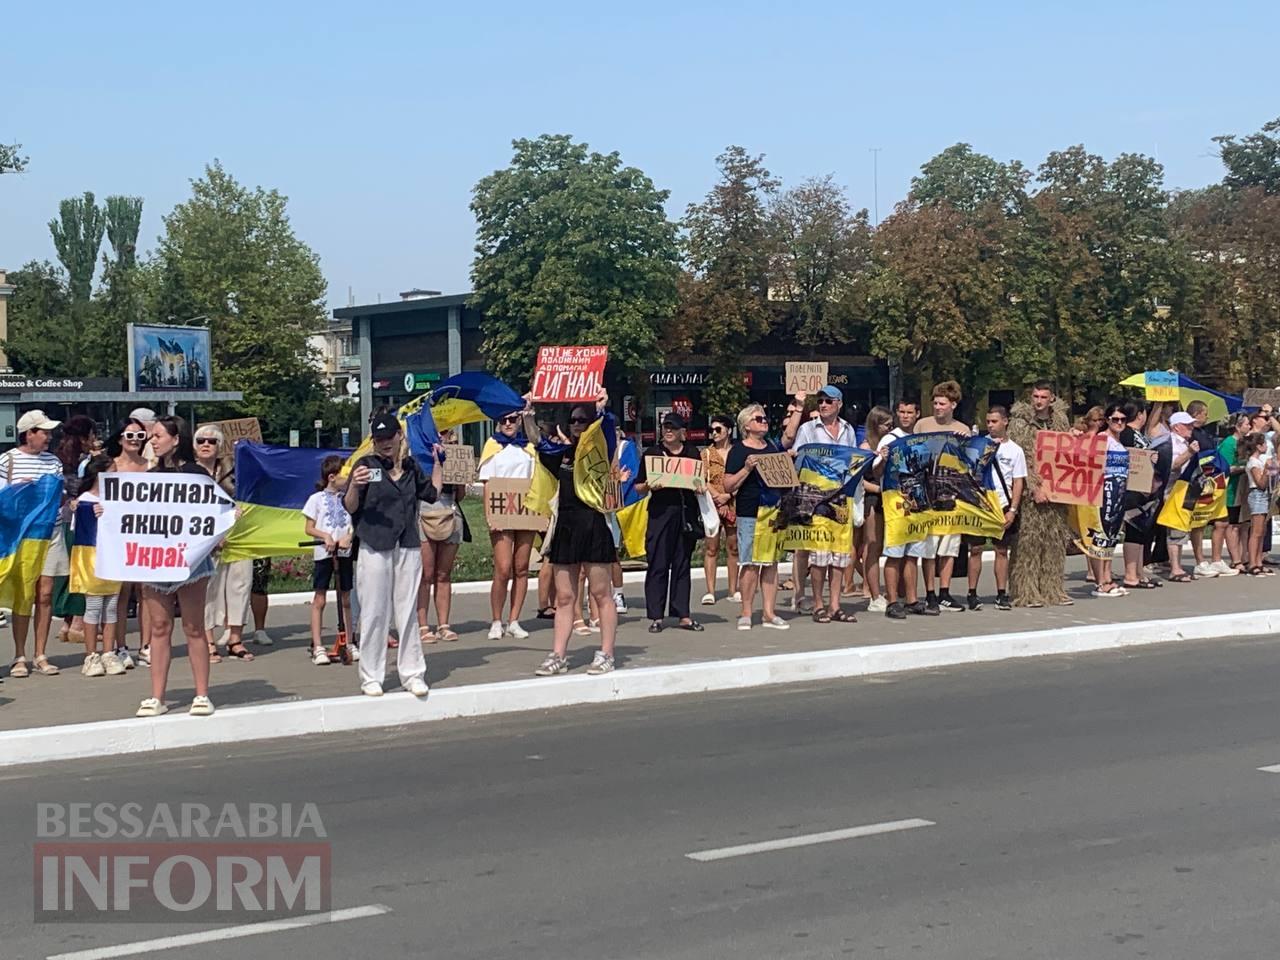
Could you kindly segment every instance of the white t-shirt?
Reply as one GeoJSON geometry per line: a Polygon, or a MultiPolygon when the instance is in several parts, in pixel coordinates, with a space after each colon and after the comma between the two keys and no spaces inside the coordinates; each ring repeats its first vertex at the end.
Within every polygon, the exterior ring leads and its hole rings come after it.
{"type": "MultiPolygon", "coordinates": [[[[310,495],[302,510],[303,515],[313,523],[317,529],[339,540],[353,530],[352,519],[342,502],[342,495],[325,490],[310,495]]],[[[313,560],[323,560],[330,556],[323,545],[313,547],[313,560]]],[[[349,548],[338,550],[338,557],[349,557],[351,552],[349,548]]]]}
{"type": "Polygon", "coordinates": [[[525,479],[533,476],[534,461],[525,447],[514,442],[503,447],[500,451],[479,465],[477,476],[480,481],[498,478],[508,478],[525,479]]]}
{"type": "Polygon", "coordinates": [[[1265,479],[1267,465],[1269,458],[1263,455],[1255,455],[1248,460],[1247,465],[1248,489],[1252,490],[1261,488],[1255,481],[1254,474],[1254,470],[1262,470],[1265,479]]]}
{"type": "Polygon", "coordinates": [[[1006,437],[1000,441],[996,454],[996,460],[1001,477],[1004,481],[1003,485],[997,484],[998,490],[1003,507],[1008,508],[1011,503],[1010,497],[1012,493],[1014,479],[1027,479],[1027,466],[1025,454],[1021,446],[1006,437]]]}
{"type": "Polygon", "coordinates": [[[15,448],[0,456],[0,490],[12,483],[38,479],[49,474],[62,475],[62,463],[55,455],[47,451],[36,454],[30,454],[15,448]]]}

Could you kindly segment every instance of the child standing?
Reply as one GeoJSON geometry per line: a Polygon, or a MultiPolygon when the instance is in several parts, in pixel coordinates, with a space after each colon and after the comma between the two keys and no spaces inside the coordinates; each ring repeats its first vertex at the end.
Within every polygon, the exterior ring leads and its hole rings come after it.
{"type": "Polygon", "coordinates": [[[103,456],[95,458],[86,464],[72,521],[73,538],[70,559],[70,591],[85,596],[84,639],[86,654],[80,673],[87,677],[124,674],[127,667],[116,652],[116,634],[118,601],[122,583],[99,578],[95,572],[97,528],[101,505],[98,493],[98,474],[111,469],[111,458],[103,456]],[[104,653],[98,653],[99,639],[104,653]]]}
{"type": "Polygon", "coordinates": [[[353,584],[353,561],[351,555],[353,528],[352,518],[344,506],[342,497],[345,486],[340,477],[343,460],[337,456],[328,456],[322,462],[320,483],[303,508],[306,535],[324,542],[314,548],[313,599],[311,613],[311,658],[314,665],[326,665],[330,662],[321,637],[323,613],[327,602],[327,592],[336,564],[338,575],[338,599],[347,629],[351,626],[350,592],[353,584]]]}

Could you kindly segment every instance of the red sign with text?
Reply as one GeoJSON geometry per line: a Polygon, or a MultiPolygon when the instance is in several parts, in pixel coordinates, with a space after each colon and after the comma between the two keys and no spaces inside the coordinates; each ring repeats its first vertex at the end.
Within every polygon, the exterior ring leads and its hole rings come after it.
{"type": "Polygon", "coordinates": [[[1057,503],[1100,506],[1101,502],[1108,439],[1104,433],[1077,436],[1067,432],[1041,431],[1036,434],[1035,457],[1035,470],[1050,501],[1057,503]]]}
{"type": "Polygon", "coordinates": [[[532,399],[536,402],[569,403],[594,402],[602,392],[604,372],[608,357],[608,346],[542,346],[539,351],[532,384],[532,399]]]}

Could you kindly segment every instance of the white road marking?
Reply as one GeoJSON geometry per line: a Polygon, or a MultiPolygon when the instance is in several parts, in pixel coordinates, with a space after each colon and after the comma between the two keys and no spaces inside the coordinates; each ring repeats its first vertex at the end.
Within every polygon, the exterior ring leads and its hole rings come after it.
{"type": "Polygon", "coordinates": [[[204,943],[221,941],[376,916],[391,912],[390,908],[380,903],[332,911],[328,913],[223,928],[182,935],[59,954],[49,956],[46,960],[106,960],[204,943]]]}
{"type": "Polygon", "coordinates": [[[1260,772],[1275,773],[1280,773],[1280,764],[1277,765],[1265,766],[1257,768],[1260,772]]]}
{"type": "Polygon", "coordinates": [[[866,825],[827,832],[803,835],[763,842],[688,853],[685,857],[700,862],[707,862],[771,851],[819,844],[937,825],[932,821],[915,818],[866,825]]]}

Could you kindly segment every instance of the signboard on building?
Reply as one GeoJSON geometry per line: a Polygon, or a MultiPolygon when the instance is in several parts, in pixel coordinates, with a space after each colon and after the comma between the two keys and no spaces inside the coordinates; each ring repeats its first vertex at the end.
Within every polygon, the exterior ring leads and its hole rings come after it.
{"type": "Polygon", "coordinates": [[[403,379],[403,384],[405,392],[418,392],[432,389],[434,384],[442,379],[441,374],[434,372],[419,373],[413,372],[406,372],[403,379]]]}
{"type": "Polygon", "coordinates": [[[81,392],[119,392],[122,385],[120,378],[68,378],[33,376],[6,373],[0,375],[0,393],[81,392]]]}
{"type": "Polygon", "coordinates": [[[187,390],[208,392],[212,390],[210,332],[207,328],[180,326],[176,327],[129,324],[127,328],[127,345],[129,382],[128,389],[132,392],[187,390]]]}

